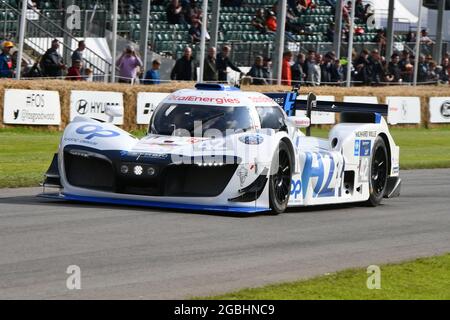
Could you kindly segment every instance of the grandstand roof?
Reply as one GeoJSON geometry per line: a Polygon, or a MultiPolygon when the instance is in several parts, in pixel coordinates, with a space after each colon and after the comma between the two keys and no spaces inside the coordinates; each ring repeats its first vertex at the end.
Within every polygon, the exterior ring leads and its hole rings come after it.
{"type": "MultiPolygon", "coordinates": [[[[418,17],[412,13],[411,13],[399,0],[395,1],[394,19],[407,22],[414,23],[418,23],[418,17]]],[[[388,13],[389,4],[389,0],[378,0],[370,2],[378,16],[387,17],[388,13]]]]}

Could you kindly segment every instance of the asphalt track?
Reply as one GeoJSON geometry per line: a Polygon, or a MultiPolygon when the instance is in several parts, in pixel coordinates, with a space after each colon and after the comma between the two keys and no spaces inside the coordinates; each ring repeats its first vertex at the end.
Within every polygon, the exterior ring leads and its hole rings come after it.
{"type": "Polygon", "coordinates": [[[324,206],[312,209],[293,210],[278,216],[255,215],[251,216],[234,215],[230,216],[213,214],[152,210],[147,208],[123,207],[59,202],[36,198],[39,188],[0,190],[0,299],[155,299],[188,298],[192,296],[215,294],[240,288],[308,277],[351,267],[360,267],[450,252],[450,169],[402,171],[403,185],[401,197],[386,201],[376,209],[359,206],[324,206]],[[68,265],[78,265],[81,269],[81,290],[67,290],[66,285],[68,265]]]}

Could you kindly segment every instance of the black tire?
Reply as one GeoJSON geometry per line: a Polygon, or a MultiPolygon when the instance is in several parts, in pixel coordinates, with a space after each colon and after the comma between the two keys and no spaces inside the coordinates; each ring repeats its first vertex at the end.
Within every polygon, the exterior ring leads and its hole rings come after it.
{"type": "Polygon", "coordinates": [[[269,181],[269,199],[271,211],[272,214],[279,214],[285,211],[287,207],[289,199],[292,175],[293,167],[293,157],[287,145],[284,141],[280,141],[277,152],[275,153],[270,172],[269,181]]]}
{"type": "Polygon", "coordinates": [[[372,154],[370,162],[369,181],[369,188],[370,196],[366,203],[369,206],[374,207],[379,205],[382,200],[386,190],[388,174],[388,155],[386,146],[384,141],[379,135],[376,140],[372,149],[372,154]]]}

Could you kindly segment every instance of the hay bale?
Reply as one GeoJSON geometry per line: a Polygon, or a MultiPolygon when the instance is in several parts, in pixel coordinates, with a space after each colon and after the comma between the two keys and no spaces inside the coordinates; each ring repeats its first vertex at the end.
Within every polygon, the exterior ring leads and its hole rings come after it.
{"type": "MultiPolygon", "coordinates": [[[[144,129],[147,125],[136,125],[136,110],[137,96],[138,92],[173,92],[180,89],[193,87],[195,82],[176,82],[166,83],[159,85],[133,85],[113,83],[86,82],[82,82],[59,80],[23,80],[19,81],[8,79],[0,79],[0,127],[6,127],[3,123],[3,115],[4,89],[23,89],[46,90],[57,90],[60,94],[62,112],[61,117],[62,121],[61,126],[47,126],[52,130],[60,130],[64,128],[69,121],[70,114],[70,96],[71,90],[101,91],[109,91],[122,92],[124,95],[124,123],[123,127],[125,130],[144,129]]],[[[374,87],[352,87],[352,88],[328,86],[321,87],[301,87],[300,94],[306,94],[311,91],[317,95],[334,95],[337,101],[343,101],[343,96],[376,96],[380,102],[385,102],[386,96],[418,96],[421,98],[422,112],[422,122],[427,128],[429,119],[428,102],[430,97],[435,96],[449,96],[448,86],[420,86],[416,87],[408,86],[374,87]]],[[[290,91],[291,87],[272,85],[266,86],[244,85],[240,88],[246,91],[269,92],[281,92],[290,91]]]]}

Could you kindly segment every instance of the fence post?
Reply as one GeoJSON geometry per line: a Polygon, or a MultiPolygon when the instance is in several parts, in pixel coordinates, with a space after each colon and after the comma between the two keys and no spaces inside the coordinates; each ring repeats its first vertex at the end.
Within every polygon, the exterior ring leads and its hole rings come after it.
{"type": "Polygon", "coordinates": [[[16,62],[16,79],[20,81],[21,75],[21,65],[23,53],[24,42],[26,27],[26,22],[27,4],[27,0],[22,0],[22,6],[20,24],[19,39],[19,43],[18,54],[16,62]]]}

